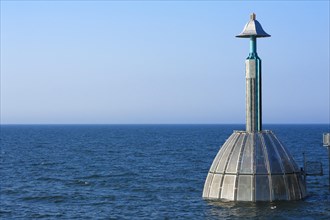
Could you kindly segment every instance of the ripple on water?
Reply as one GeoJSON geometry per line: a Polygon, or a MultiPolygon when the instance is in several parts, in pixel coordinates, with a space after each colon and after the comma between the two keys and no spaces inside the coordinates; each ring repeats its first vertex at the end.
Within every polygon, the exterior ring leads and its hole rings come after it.
{"type": "Polygon", "coordinates": [[[56,203],[65,201],[67,198],[66,196],[60,195],[52,195],[46,194],[48,195],[35,195],[25,196],[21,198],[24,201],[41,202],[54,202],[56,203]]]}
{"type": "MultiPolygon", "coordinates": [[[[1,132],[1,198],[0,219],[165,219],[328,219],[330,212],[330,199],[327,176],[319,177],[307,177],[309,195],[304,201],[261,203],[205,201],[201,197],[206,174],[221,144],[227,139],[234,129],[240,129],[235,125],[180,125],[128,126],[3,126],[1,132]]],[[[274,129],[279,138],[302,163],[301,145],[311,160],[324,162],[324,173],[328,175],[327,150],[319,146],[319,141],[326,127],[314,125],[304,126],[285,126],[275,125],[274,129]]]]}

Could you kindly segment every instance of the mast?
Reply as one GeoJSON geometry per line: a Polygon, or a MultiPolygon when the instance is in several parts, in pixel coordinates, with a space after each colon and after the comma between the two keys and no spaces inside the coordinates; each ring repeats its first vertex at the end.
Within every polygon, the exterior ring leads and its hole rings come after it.
{"type": "Polygon", "coordinates": [[[244,38],[250,38],[250,50],[249,55],[245,61],[246,69],[246,132],[258,132],[262,131],[262,87],[261,60],[258,56],[257,51],[257,38],[264,37],[270,37],[270,35],[265,32],[260,24],[256,19],[256,15],[254,13],[250,15],[250,20],[245,26],[241,34],[240,34],[235,37],[244,38]]]}

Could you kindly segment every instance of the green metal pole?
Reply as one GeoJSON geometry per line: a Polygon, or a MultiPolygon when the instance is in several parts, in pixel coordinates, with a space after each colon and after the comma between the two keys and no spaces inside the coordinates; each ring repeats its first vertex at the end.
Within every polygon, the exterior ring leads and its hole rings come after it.
{"type": "Polygon", "coordinates": [[[256,38],[255,36],[251,36],[250,39],[250,53],[249,58],[256,58],[257,51],[256,38]]]}

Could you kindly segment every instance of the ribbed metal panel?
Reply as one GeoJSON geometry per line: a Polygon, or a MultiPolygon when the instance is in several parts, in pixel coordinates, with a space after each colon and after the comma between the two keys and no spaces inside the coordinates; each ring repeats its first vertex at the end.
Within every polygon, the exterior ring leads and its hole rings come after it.
{"type": "Polygon", "coordinates": [[[235,131],[220,149],[212,164],[206,179],[203,192],[203,197],[211,199],[221,199],[237,201],[263,201],[286,200],[296,200],[304,198],[306,195],[305,185],[303,175],[290,154],[271,131],[252,132],[240,131],[235,131]]]}

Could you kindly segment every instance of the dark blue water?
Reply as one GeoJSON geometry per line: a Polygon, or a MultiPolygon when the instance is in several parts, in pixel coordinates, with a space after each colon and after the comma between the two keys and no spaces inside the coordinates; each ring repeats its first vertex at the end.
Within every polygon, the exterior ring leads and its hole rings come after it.
{"type": "Polygon", "coordinates": [[[274,131],[277,136],[287,147],[296,160],[299,166],[303,166],[302,151],[306,152],[307,160],[322,161],[325,176],[308,177],[308,187],[309,195],[304,201],[263,203],[229,202],[210,202],[202,199],[202,190],[207,172],[219,148],[234,130],[244,129],[243,125],[44,125],[2,125],[1,130],[1,202],[0,215],[1,219],[125,219],[233,219],[237,218],[254,219],[328,219],[330,215],[330,199],[328,183],[328,156],[327,149],[321,146],[323,132],[329,132],[329,125],[269,125],[264,127],[274,131]]]}

